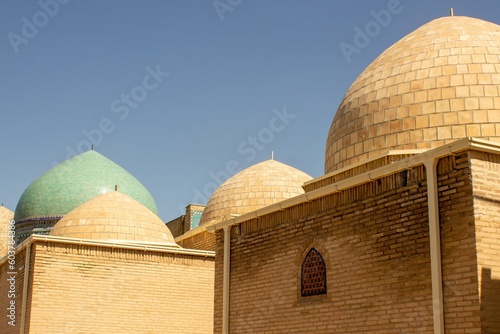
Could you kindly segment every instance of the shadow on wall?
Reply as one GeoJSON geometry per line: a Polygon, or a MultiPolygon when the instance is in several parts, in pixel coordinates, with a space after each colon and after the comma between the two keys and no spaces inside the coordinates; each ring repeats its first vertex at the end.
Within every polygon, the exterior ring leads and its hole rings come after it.
{"type": "Polygon", "coordinates": [[[492,272],[491,268],[482,268],[481,298],[481,313],[482,333],[497,333],[500,328],[500,280],[496,280],[492,279],[492,272]]]}

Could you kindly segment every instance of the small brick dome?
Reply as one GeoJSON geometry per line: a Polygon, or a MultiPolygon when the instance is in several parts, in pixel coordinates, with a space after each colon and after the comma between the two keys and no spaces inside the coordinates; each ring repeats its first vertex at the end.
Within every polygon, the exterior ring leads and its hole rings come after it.
{"type": "Polygon", "coordinates": [[[410,149],[433,148],[464,137],[478,137],[493,141],[500,141],[500,25],[473,18],[453,16],[440,18],[429,22],[400,40],[386,50],[363,71],[347,91],[338,109],[330,128],[326,146],[325,163],[325,174],[377,155],[388,149],[410,149]]]}
{"type": "Polygon", "coordinates": [[[302,185],[313,178],[300,170],[274,160],[268,160],[252,166],[238,173],[227,180],[213,193],[207,204],[201,217],[200,224],[204,224],[214,220],[221,220],[228,217],[232,214],[241,215],[298,195],[304,193],[302,185]]]}
{"type": "Polygon", "coordinates": [[[79,206],[63,217],[53,228],[49,235],[83,239],[117,241],[124,241],[142,243],[152,243],[165,244],[175,246],[175,241],[169,229],[157,215],[137,201],[119,192],[111,192],[98,196],[79,206]]]}

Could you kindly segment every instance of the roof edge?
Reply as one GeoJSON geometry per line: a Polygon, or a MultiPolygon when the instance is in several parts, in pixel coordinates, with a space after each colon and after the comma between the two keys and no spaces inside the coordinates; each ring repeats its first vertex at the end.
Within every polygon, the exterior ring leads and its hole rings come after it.
{"type": "Polygon", "coordinates": [[[395,150],[387,149],[375,156],[366,160],[355,163],[330,172],[305,182],[304,185],[305,186],[318,182],[349,170],[366,164],[373,161],[389,156],[395,155],[408,154],[419,154],[428,151],[432,149],[410,149],[406,150],[402,149],[395,150]]]}
{"type": "Polygon", "coordinates": [[[300,195],[242,215],[225,221],[220,221],[206,227],[207,231],[215,231],[229,227],[234,225],[238,225],[246,221],[294,206],[301,203],[310,201],[370,181],[407,169],[414,166],[421,165],[426,161],[443,157],[454,154],[467,149],[472,149],[484,152],[500,154],[500,144],[485,140],[469,137],[467,137],[442,146],[428,150],[422,153],[393,163],[352,177],[300,195]]]}
{"type": "MultiPolygon", "coordinates": [[[[174,254],[210,257],[215,257],[215,252],[184,248],[177,245],[173,245],[169,244],[161,245],[157,243],[146,243],[148,242],[141,243],[118,241],[106,241],[83,239],[64,237],[45,235],[36,235],[36,234],[29,237],[16,247],[16,254],[35,242],[53,242],[67,244],[74,244],[90,246],[98,246],[116,249],[117,248],[135,250],[139,250],[156,252],[174,254]]],[[[4,264],[8,259],[8,256],[6,255],[0,258],[0,266],[4,264]]]]}

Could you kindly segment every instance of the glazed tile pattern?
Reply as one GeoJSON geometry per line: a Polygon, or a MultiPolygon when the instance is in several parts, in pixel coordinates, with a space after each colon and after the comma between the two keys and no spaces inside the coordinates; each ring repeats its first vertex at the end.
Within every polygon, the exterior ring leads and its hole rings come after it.
{"type": "Polygon", "coordinates": [[[173,237],[170,231],[159,217],[154,213],[135,200],[119,192],[110,192],[99,196],[81,205],[64,216],[53,228],[50,235],[83,239],[102,240],[114,240],[152,243],[159,243],[172,245],[176,245],[173,237]]]}
{"type": "Polygon", "coordinates": [[[8,240],[9,242],[8,233],[8,226],[9,222],[13,219],[14,215],[14,213],[10,210],[3,206],[0,206],[0,258],[7,254],[8,248],[8,240]]]}
{"type": "Polygon", "coordinates": [[[331,125],[326,146],[325,169],[327,173],[380,154],[384,149],[419,149],[436,147],[464,137],[478,137],[493,141],[500,141],[500,26],[478,19],[454,16],[437,19],[428,23],[405,37],[386,50],[364,70],[345,94],[331,125]]]}
{"type": "Polygon", "coordinates": [[[241,215],[295,196],[304,193],[302,186],[304,182],[311,180],[311,176],[299,170],[274,160],[268,160],[250,167],[240,172],[227,180],[213,193],[206,206],[201,218],[200,225],[207,223],[213,220],[221,220],[229,217],[230,214],[234,214],[241,215]]]}
{"type": "Polygon", "coordinates": [[[43,217],[55,215],[64,215],[78,206],[99,195],[107,192],[114,191],[115,185],[119,186],[119,191],[133,198],[141,203],[156,214],[158,213],[155,201],[149,192],[134,176],[118,165],[95,151],[91,150],[67,160],[48,171],[32,183],[22,194],[15,211],[15,223],[35,217],[43,217]]]}

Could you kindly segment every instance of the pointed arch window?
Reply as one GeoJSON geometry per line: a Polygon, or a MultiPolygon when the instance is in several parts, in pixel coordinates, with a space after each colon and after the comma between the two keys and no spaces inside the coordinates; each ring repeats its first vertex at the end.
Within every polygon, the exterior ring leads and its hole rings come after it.
{"type": "Polygon", "coordinates": [[[304,297],[310,296],[321,295],[326,294],[327,290],[326,279],[326,268],[324,260],[320,253],[315,248],[311,248],[308,252],[304,259],[302,263],[301,272],[301,296],[304,297]]]}

